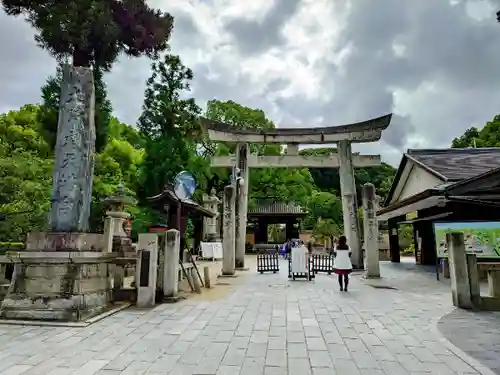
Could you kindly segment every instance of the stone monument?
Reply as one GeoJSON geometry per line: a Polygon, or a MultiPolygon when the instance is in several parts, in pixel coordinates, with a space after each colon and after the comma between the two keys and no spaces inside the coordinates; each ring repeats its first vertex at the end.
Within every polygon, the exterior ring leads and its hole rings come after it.
{"type": "Polygon", "coordinates": [[[223,222],[223,251],[222,274],[224,276],[231,276],[235,274],[235,197],[235,188],[233,185],[225,186],[224,193],[223,222]]]}
{"type": "Polygon", "coordinates": [[[61,86],[61,95],[54,166],[52,203],[49,221],[51,232],[43,233],[28,233],[26,243],[26,250],[7,254],[15,265],[14,275],[7,294],[0,307],[0,316],[9,319],[25,319],[67,321],[79,321],[98,314],[105,310],[110,299],[108,276],[108,264],[115,256],[111,253],[102,252],[103,244],[102,235],[88,233],[94,163],[95,132],[94,121],[94,108],[95,96],[92,70],[88,68],[66,66],[61,86]]]}
{"type": "Polygon", "coordinates": [[[363,211],[364,231],[365,259],[366,263],[365,268],[365,278],[379,278],[380,276],[379,257],[378,224],[376,216],[376,199],[375,186],[369,183],[364,185],[363,186],[363,211]]]}

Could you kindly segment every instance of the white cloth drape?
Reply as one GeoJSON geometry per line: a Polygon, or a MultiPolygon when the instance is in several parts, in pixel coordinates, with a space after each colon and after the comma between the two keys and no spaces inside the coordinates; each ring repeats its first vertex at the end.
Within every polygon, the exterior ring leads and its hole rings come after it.
{"type": "Polygon", "coordinates": [[[308,273],[308,256],[309,252],[305,246],[300,246],[298,247],[293,247],[291,251],[291,272],[295,274],[296,273],[308,273]]]}

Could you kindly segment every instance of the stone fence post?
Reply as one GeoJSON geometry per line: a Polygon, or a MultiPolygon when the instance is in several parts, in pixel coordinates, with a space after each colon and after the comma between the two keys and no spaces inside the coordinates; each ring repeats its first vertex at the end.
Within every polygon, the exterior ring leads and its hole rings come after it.
{"type": "Polygon", "coordinates": [[[375,185],[368,183],[363,186],[363,210],[364,232],[364,244],[366,264],[365,278],[380,278],[378,236],[378,226],[375,209],[376,207],[376,202],[375,185]]]}
{"type": "Polygon", "coordinates": [[[152,307],[155,303],[157,272],[158,242],[158,235],[154,233],[140,233],[138,241],[138,254],[136,272],[137,302],[137,307],[152,307]]]}
{"type": "Polygon", "coordinates": [[[473,309],[479,307],[480,296],[479,293],[479,281],[477,267],[477,263],[475,255],[466,254],[465,244],[463,233],[453,232],[455,233],[448,233],[446,237],[448,246],[449,262],[453,304],[459,308],[468,309],[473,309]]]}
{"type": "Polygon", "coordinates": [[[169,229],[166,234],[165,257],[164,269],[163,284],[164,297],[168,299],[175,298],[178,292],[178,284],[179,282],[178,277],[180,241],[180,232],[175,229],[169,229]]]}
{"type": "Polygon", "coordinates": [[[231,185],[224,187],[223,217],[223,252],[222,275],[227,276],[235,275],[235,197],[235,187],[231,185]]]}

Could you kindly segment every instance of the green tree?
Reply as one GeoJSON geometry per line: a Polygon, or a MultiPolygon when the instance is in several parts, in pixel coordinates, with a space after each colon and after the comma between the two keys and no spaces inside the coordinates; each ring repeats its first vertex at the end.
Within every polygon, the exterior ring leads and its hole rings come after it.
{"type": "MultiPolygon", "coordinates": [[[[362,186],[369,182],[375,185],[378,195],[385,197],[390,189],[396,170],[388,164],[383,163],[379,166],[373,167],[355,168],[354,172],[355,176],[357,199],[361,201],[362,186]]],[[[335,194],[340,194],[340,178],[338,169],[332,168],[309,168],[310,172],[315,184],[319,190],[331,192],[335,194]]],[[[319,156],[332,155],[337,153],[337,148],[312,148],[299,151],[301,155],[310,156],[319,156]]]]}
{"type": "Polygon", "coordinates": [[[304,227],[307,229],[314,229],[319,219],[328,220],[334,223],[340,228],[343,226],[342,205],[340,198],[334,194],[328,192],[314,191],[307,201],[307,205],[308,215],[304,223],[304,227]]]}
{"type": "Polygon", "coordinates": [[[23,240],[25,234],[29,231],[43,230],[45,227],[47,210],[50,204],[50,185],[52,174],[52,161],[49,157],[50,149],[43,138],[38,132],[37,113],[39,107],[28,105],[17,111],[13,111],[0,116],[0,241],[16,241],[23,240]]]}
{"type": "MultiPolygon", "coordinates": [[[[40,130],[43,126],[38,122],[42,108],[31,105],[26,105],[18,111],[12,111],[6,114],[0,115],[0,241],[23,241],[26,232],[46,229],[46,220],[50,202],[53,161],[53,151],[40,130]]],[[[124,137],[117,139],[111,137],[105,149],[96,155],[90,224],[93,231],[101,231],[105,209],[102,203],[103,199],[114,193],[119,183],[125,184],[131,195],[136,188],[138,171],[143,159],[143,150],[132,146],[124,137]]],[[[135,130],[113,118],[112,121],[124,130],[120,133],[133,137],[135,130]]],[[[137,207],[134,212],[142,216],[143,207],[137,207]]]]}
{"type": "Polygon", "coordinates": [[[222,101],[214,99],[208,102],[205,117],[212,120],[222,122],[228,124],[238,129],[256,129],[269,130],[275,128],[274,124],[267,118],[265,112],[259,109],[254,109],[243,106],[231,100],[226,101],[222,101]]]}
{"type": "MultiPolygon", "coordinates": [[[[24,15],[29,23],[38,31],[34,38],[39,46],[48,51],[60,62],[66,61],[70,56],[74,67],[93,67],[94,80],[96,88],[95,99],[98,104],[98,110],[87,115],[94,116],[97,127],[96,149],[101,151],[104,147],[111,109],[109,103],[106,99],[104,84],[102,82],[102,71],[109,71],[121,52],[136,57],[145,55],[152,57],[157,56],[159,52],[166,50],[173,25],[173,16],[150,8],[144,0],[75,0],[71,2],[63,2],[55,0],[38,1],[22,0],[2,0],[3,7],[7,14],[15,16],[24,15]]],[[[43,125],[47,139],[53,144],[57,126],[55,113],[48,108],[59,108],[59,103],[67,103],[66,98],[57,101],[54,87],[58,82],[57,76],[48,82],[43,91],[44,101],[49,106],[42,116],[45,120],[43,125]]]]}
{"type": "Polygon", "coordinates": [[[468,129],[467,129],[463,135],[459,137],[453,139],[452,144],[452,148],[464,148],[475,147],[475,144],[478,139],[479,141],[479,131],[476,127],[472,127],[468,129]]]}
{"type": "Polygon", "coordinates": [[[193,77],[192,71],[183,65],[179,57],[174,55],[165,55],[163,59],[156,59],[152,65],[152,75],[147,82],[143,110],[138,122],[138,127],[146,140],[146,154],[142,170],[140,197],[143,198],[157,194],[162,191],[165,185],[173,182],[174,176],[182,170],[188,170],[194,174],[199,184],[203,184],[204,174],[208,168],[208,164],[202,154],[198,152],[197,148],[202,141],[202,133],[199,125],[198,116],[201,111],[193,98],[185,98],[190,89],[190,82],[193,77]]]}
{"type": "MultiPolygon", "coordinates": [[[[260,169],[250,169],[249,200],[249,206],[255,205],[256,198],[271,197],[283,202],[295,202],[302,205],[306,204],[307,199],[313,191],[313,181],[309,172],[306,168],[264,168],[260,169]]],[[[246,107],[232,101],[211,100],[207,104],[205,117],[211,120],[225,123],[237,129],[258,129],[267,130],[274,129],[275,125],[268,119],[263,110],[246,107]]],[[[226,168],[212,168],[214,176],[211,183],[218,191],[222,191],[223,187],[228,184],[230,171],[226,168]]],[[[251,152],[262,155],[281,155],[281,149],[279,145],[251,145],[251,152]]],[[[216,146],[215,155],[228,155],[235,152],[235,144],[218,143],[216,146]]]]}
{"type": "Polygon", "coordinates": [[[7,14],[15,16],[25,15],[27,20],[38,32],[35,37],[37,43],[57,58],[63,60],[69,56],[73,57],[73,65],[79,67],[94,67],[100,70],[108,71],[121,52],[135,57],[143,55],[154,56],[159,52],[166,50],[173,25],[173,18],[170,14],[160,12],[149,7],[144,0],[76,0],[69,2],[65,2],[54,0],[38,1],[22,0],[2,0],[3,6],[7,14]]]}
{"type": "Polygon", "coordinates": [[[462,148],[500,147],[500,115],[496,115],[492,120],[486,123],[484,127],[480,130],[474,127],[468,129],[459,137],[452,140],[452,148],[462,148]]]}
{"type": "Polygon", "coordinates": [[[313,228],[313,236],[317,239],[323,241],[328,240],[330,244],[334,244],[334,239],[342,234],[343,230],[343,226],[337,222],[331,219],[325,219],[319,218],[315,224],[313,228]]]}
{"type": "Polygon", "coordinates": [[[109,141],[113,139],[126,141],[132,145],[136,149],[145,149],[146,141],[143,135],[135,128],[129,125],[122,123],[116,118],[112,117],[109,124],[108,137],[109,141]]]}

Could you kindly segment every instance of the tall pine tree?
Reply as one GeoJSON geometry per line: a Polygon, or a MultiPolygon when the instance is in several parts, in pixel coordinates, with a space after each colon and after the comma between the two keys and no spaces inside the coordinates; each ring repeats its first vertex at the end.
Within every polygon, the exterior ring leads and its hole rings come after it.
{"type": "Polygon", "coordinates": [[[155,60],[152,65],[152,76],[148,79],[142,114],[138,121],[138,127],[146,139],[146,155],[142,172],[142,188],[139,195],[143,198],[157,194],[162,191],[165,185],[171,183],[177,173],[184,169],[194,173],[200,182],[203,174],[208,168],[208,164],[197,151],[197,147],[201,141],[198,117],[201,111],[193,98],[184,98],[186,93],[190,91],[190,82],[193,77],[192,71],[183,65],[179,57],[174,55],[167,55],[162,59],[155,60]]]}

